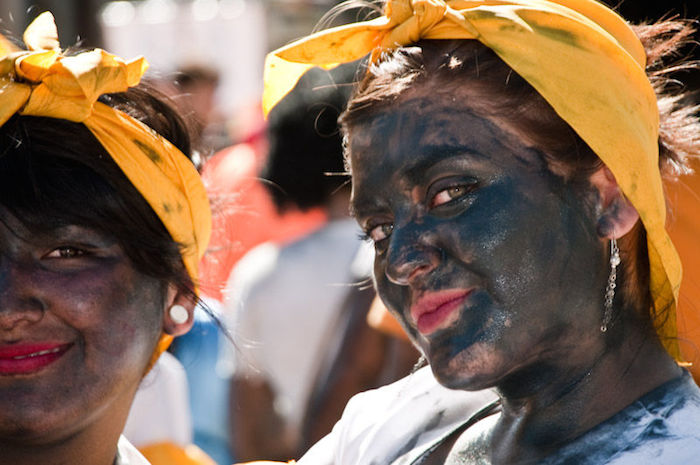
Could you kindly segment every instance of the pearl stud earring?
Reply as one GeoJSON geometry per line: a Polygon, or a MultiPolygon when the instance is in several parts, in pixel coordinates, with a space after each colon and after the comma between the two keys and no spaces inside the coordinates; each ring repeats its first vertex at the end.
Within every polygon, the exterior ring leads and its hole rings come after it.
{"type": "Polygon", "coordinates": [[[189,318],[189,313],[187,309],[181,305],[176,304],[169,307],[169,315],[172,321],[176,324],[183,324],[187,322],[189,318]]]}

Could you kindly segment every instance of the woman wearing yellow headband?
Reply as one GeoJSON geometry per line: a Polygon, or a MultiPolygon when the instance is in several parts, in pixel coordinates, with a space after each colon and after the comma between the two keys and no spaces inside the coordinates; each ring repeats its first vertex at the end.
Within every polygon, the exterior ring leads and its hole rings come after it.
{"type": "Polygon", "coordinates": [[[143,58],[129,62],[98,49],[66,57],[60,49],[52,16],[43,13],[24,33],[25,51],[0,36],[0,464],[148,464],[120,435],[140,380],[172,338],[190,329],[196,296],[196,264],[209,239],[209,209],[204,188],[189,157],[190,147],[186,128],[172,108],[137,83],[147,67],[143,58]]]}
{"type": "Polygon", "coordinates": [[[390,0],[377,19],[323,31],[271,53],[266,64],[266,108],[270,108],[288,89],[297,74],[311,66],[329,67],[370,54],[370,64],[342,117],[352,178],[354,215],[376,248],[374,279],[381,298],[431,364],[397,384],[355,397],[332,433],[300,460],[303,465],[432,464],[664,464],[695,463],[700,452],[700,391],[682,367],[674,314],[681,278],[680,260],[665,230],[666,212],[661,177],[683,171],[685,157],[699,154],[698,125],[682,102],[664,97],[661,59],[692,33],[685,24],[672,22],[633,28],[608,8],[592,0],[390,0]]]}

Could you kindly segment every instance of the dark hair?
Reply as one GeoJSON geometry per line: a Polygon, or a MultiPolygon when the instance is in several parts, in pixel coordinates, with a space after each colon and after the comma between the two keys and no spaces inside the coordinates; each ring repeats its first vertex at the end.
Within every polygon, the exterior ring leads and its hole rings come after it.
{"type": "MultiPolygon", "coordinates": [[[[400,48],[382,56],[378,63],[370,66],[364,78],[358,85],[341,118],[342,131],[346,134],[364,119],[389,109],[394,102],[411,94],[420,86],[431,85],[431,92],[453,94],[457,88],[467,105],[475,113],[495,121],[541,152],[552,171],[572,183],[588,182],[589,176],[603,165],[600,159],[573,130],[530,85],[488,48],[475,40],[422,40],[413,46],[400,48]]],[[[693,115],[697,108],[683,103],[668,73],[694,64],[668,66],[665,59],[674,54],[695,31],[690,23],[682,21],[663,21],[655,24],[635,26],[635,31],[645,47],[648,57],[647,73],[657,93],[660,114],[659,165],[663,176],[669,177],[688,172],[687,158],[700,156],[700,125],[693,115]]],[[[645,230],[639,222],[632,231],[619,241],[624,266],[618,269],[619,304],[643,313],[652,308],[652,321],[659,323],[659,319],[665,317],[667,309],[653,309],[649,286],[649,269],[645,230]]]]}
{"type": "MultiPolygon", "coordinates": [[[[186,245],[174,241],[156,214],[98,141],[84,124],[53,118],[15,115],[0,128],[0,204],[26,226],[31,233],[47,233],[59,226],[78,225],[101,231],[116,239],[139,272],[158,279],[164,284],[172,283],[194,298],[192,283],[181,259],[180,248],[186,245]]],[[[100,98],[101,102],[118,109],[143,122],[170,141],[186,155],[190,156],[190,142],[188,128],[164,98],[147,86],[141,85],[122,93],[105,95],[100,98]]]]}
{"type": "Polygon", "coordinates": [[[273,108],[269,115],[267,132],[269,143],[268,158],[260,176],[269,181],[266,185],[278,209],[282,211],[292,206],[304,210],[325,204],[331,195],[346,180],[332,174],[344,173],[342,139],[337,121],[345,106],[352,89],[351,83],[358,65],[351,63],[328,71],[318,68],[312,68],[303,75],[293,90],[273,108]]]}

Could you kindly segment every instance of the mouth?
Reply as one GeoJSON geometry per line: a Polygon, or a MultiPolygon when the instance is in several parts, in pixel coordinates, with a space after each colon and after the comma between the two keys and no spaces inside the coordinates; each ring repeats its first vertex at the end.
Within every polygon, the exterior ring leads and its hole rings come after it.
{"type": "Polygon", "coordinates": [[[456,319],[457,311],[472,292],[472,289],[452,289],[443,291],[424,293],[411,307],[410,312],[413,319],[419,332],[425,336],[450,325],[456,319]]]}
{"type": "Polygon", "coordinates": [[[0,376],[21,375],[30,374],[36,372],[53,363],[59,359],[72,347],[72,343],[63,344],[55,343],[39,343],[37,344],[28,344],[0,346],[0,376]]]}

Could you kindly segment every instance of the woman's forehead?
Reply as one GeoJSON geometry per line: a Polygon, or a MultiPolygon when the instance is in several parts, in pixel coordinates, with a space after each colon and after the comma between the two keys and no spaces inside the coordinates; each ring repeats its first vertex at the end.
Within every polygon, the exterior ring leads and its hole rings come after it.
{"type": "Polygon", "coordinates": [[[451,104],[437,105],[432,101],[413,101],[408,105],[400,105],[354,128],[349,134],[349,145],[353,183],[353,209],[360,212],[374,204],[380,203],[383,196],[398,191],[411,192],[413,188],[445,175],[467,174],[485,180],[503,176],[516,177],[527,172],[529,181],[535,181],[541,177],[545,183],[546,164],[541,153],[525,144],[512,134],[502,129],[492,121],[451,104]]]}
{"type": "Polygon", "coordinates": [[[542,161],[541,153],[532,148],[508,129],[507,125],[495,118],[487,118],[478,114],[452,97],[439,94],[433,97],[424,96],[398,101],[390,107],[355,124],[348,132],[348,145],[353,175],[361,177],[367,169],[377,170],[387,165],[395,169],[399,165],[408,173],[418,171],[436,162],[443,157],[461,153],[477,160],[486,158],[498,163],[523,163],[540,165],[542,161]]]}
{"type": "Polygon", "coordinates": [[[105,231],[86,224],[78,224],[59,217],[43,217],[44,221],[40,223],[35,218],[28,222],[26,218],[19,218],[0,204],[0,238],[5,241],[11,238],[30,244],[38,244],[54,240],[79,241],[88,241],[108,246],[114,245],[117,241],[112,235],[105,231]]]}

